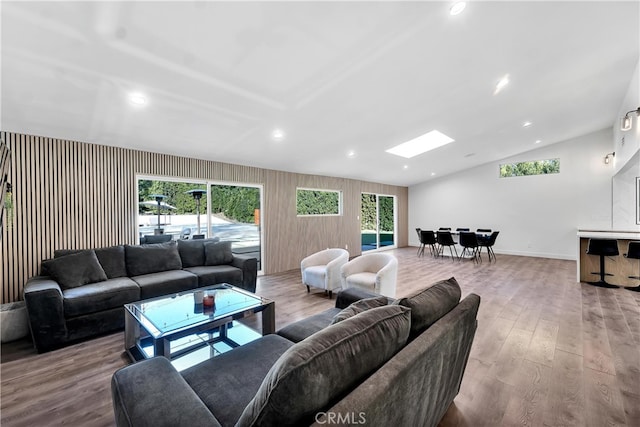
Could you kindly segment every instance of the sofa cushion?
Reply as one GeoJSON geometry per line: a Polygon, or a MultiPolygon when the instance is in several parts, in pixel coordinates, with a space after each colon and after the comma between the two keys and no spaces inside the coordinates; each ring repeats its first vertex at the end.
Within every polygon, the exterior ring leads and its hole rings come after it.
{"type": "Polygon", "coordinates": [[[62,289],[68,289],[88,284],[107,280],[107,277],[93,250],[86,250],[80,252],[61,257],[43,261],[43,267],[60,285],[62,289]]]}
{"type": "Polygon", "coordinates": [[[176,242],[173,241],[164,243],[137,245],[125,245],[126,255],[126,265],[129,276],[137,276],[166,271],[171,270],[178,270],[182,269],[182,265],[176,242]]]}
{"type": "Polygon", "coordinates": [[[224,241],[222,242],[209,242],[205,244],[205,265],[212,266],[218,265],[229,264],[233,261],[233,254],[231,250],[231,241],[224,241]]]}
{"type": "Polygon", "coordinates": [[[284,327],[277,331],[277,334],[282,336],[293,342],[299,342],[330,325],[335,315],[342,311],[338,308],[330,308],[322,312],[292,323],[284,327]]]}
{"type": "Polygon", "coordinates": [[[234,425],[247,405],[255,395],[268,371],[278,359],[293,343],[275,334],[271,334],[263,337],[203,362],[182,372],[183,376],[199,397],[224,427],[234,425]]]}
{"type": "Polygon", "coordinates": [[[378,297],[366,298],[355,302],[351,304],[346,308],[342,310],[337,314],[336,314],[332,320],[331,324],[337,323],[351,317],[355,316],[357,314],[370,309],[379,307],[384,306],[388,304],[388,298],[385,296],[380,296],[378,297]]]}
{"type": "MultiPolygon", "coordinates": [[[[117,245],[108,247],[93,249],[107,277],[108,278],[127,277],[127,273],[125,259],[125,250],[123,245],[117,245]]],[[[83,252],[88,250],[59,249],[54,251],[54,258],[57,258],[68,255],[83,252]]]]}
{"type": "Polygon", "coordinates": [[[128,278],[115,278],[100,282],[88,284],[84,286],[63,290],[63,297],[64,314],[66,318],[89,314],[123,306],[123,305],[140,299],[140,288],[134,281],[128,278]]]}
{"type": "Polygon", "coordinates": [[[447,280],[440,281],[427,288],[418,291],[408,296],[399,299],[393,302],[411,309],[411,337],[413,338],[420,334],[452,309],[459,303],[461,296],[461,290],[455,278],[452,277],[447,280]]]}
{"type": "Polygon", "coordinates": [[[217,265],[215,266],[204,266],[185,268],[185,270],[195,274],[198,278],[198,287],[207,286],[222,283],[227,283],[237,285],[242,284],[243,274],[242,269],[228,265],[217,265]]]}
{"type": "Polygon", "coordinates": [[[188,271],[180,270],[167,271],[131,277],[140,287],[140,295],[141,299],[145,299],[168,294],[176,293],[195,288],[198,286],[198,277],[188,271]]]}
{"type": "Polygon", "coordinates": [[[199,240],[178,240],[178,249],[183,268],[190,267],[201,266],[205,265],[205,250],[204,248],[206,240],[199,240]]]}
{"type": "Polygon", "coordinates": [[[255,396],[242,413],[236,426],[271,425],[308,425],[313,423],[315,415],[341,398],[383,364],[405,345],[410,331],[410,309],[396,305],[389,305],[369,310],[321,330],[287,350],[270,369],[255,396]]]}

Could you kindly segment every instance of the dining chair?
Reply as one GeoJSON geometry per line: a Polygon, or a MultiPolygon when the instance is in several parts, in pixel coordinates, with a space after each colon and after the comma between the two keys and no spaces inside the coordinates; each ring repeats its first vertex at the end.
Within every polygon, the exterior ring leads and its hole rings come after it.
{"type": "Polygon", "coordinates": [[[446,231],[439,230],[437,233],[437,242],[439,246],[438,248],[439,256],[443,256],[444,247],[449,247],[450,253],[453,261],[458,257],[457,248],[456,250],[455,242],[450,231],[446,231]],[[455,259],[453,254],[455,250],[455,259]]]}
{"type": "Polygon", "coordinates": [[[489,257],[489,262],[496,261],[495,252],[494,254],[493,247],[500,231],[493,231],[489,237],[485,241],[484,239],[479,241],[480,251],[481,252],[483,247],[487,249],[488,259],[489,257]]]}
{"type": "Polygon", "coordinates": [[[436,256],[438,250],[436,236],[433,230],[421,230],[421,241],[423,244],[423,253],[425,246],[430,246],[430,251],[432,256],[436,256]]]}
{"type": "Polygon", "coordinates": [[[476,233],[467,231],[461,231],[459,237],[459,243],[463,248],[463,249],[460,255],[459,260],[464,258],[465,254],[469,254],[475,263],[481,262],[479,251],[480,246],[479,245],[476,233]]]}
{"type": "Polygon", "coordinates": [[[422,240],[421,228],[417,228],[415,229],[419,239],[419,245],[417,253],[418,256],[422,256],[424,253],[424,246],[425,246],[422,240]]]}

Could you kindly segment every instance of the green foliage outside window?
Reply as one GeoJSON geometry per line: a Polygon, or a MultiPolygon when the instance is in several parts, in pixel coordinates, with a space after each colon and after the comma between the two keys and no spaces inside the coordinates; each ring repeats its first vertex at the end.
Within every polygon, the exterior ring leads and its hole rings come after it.
{"type": "Polygon", "coordinates": [[[500,165],[500,177],[509,177],[535,175],[560,173],[560,159],[550,159],[546,160],[531,161],[500,165]]]}
{"type": "MultiPolygon", "coordinates": [[[[379,230],[376,223],[377,209],[376,194],[362,193],[361,198],[361,230],[379,230]]],[[[379,206],[380,211],[379,212],[380,231],[393,232],[394,230],[394,198],[390,196],[378,196],[379,206]]]]}
{"type": "MultiPolygon", "coordinates": [[[[256,187],[250,187],[226,185],[211,185],[211,213],[216,214],[221,214],[226,218],[233,221],[243,223],[254,223],[256,210],[260,208],[260,189],[256,187]]],[[[196,202],[194,198],[188,191],[195,189],[201,189],[206,190],[207,184],[187,183],[183,182],[139,179],[138,184],[139,202],[150,201],[155,201],[152,195],[160,194],[167,196],[163,201],[174,208],[167,212],[175,215],[196,213],[196,202]]],[[[156,213],[158,208],[154,205],[147,205],[139,204],[139,213],[156,213]]],[[[200,214],[207,214],[207,197],[205,193],[200,200],[200,214]]]]}
{"type": "Polygon", "coordinates": [[[302,189],[297,189],[296,200],[296,211],[298,216],[313,215],[340,215],[340,192],[328,190],[302,189]]]}
{"type": "Polygon", "coordinates": [[[235,186],[225,185],[213,185],[211,197],[211,212],[214,214],[222,213],[226,218],[242,223],[254,223],[256,211],[260,208],[260,189],[256,187],[235,186]]]}
{"type": "MultiPolygon", "coordinates": [[[[170,210],[171,214],[196,214],[196,203],[192,195],[185,192],[195,189],[201,189],[206,190],[206,184],[200,184],[170,181],[152,180],[147,180],[139,179],[138,184],[139,202],[150,201],[156,201],[151,195],[162,195],[167,196],[164,200],[165,203],[176,208],[175,210],[170,210]]],[[[157,207],[155,206],[139,205],[139,213],[157,213],[157,207]]],[[[206,213],[207,207],[206,194],[200,199],[200,214],[206,213]]]]}

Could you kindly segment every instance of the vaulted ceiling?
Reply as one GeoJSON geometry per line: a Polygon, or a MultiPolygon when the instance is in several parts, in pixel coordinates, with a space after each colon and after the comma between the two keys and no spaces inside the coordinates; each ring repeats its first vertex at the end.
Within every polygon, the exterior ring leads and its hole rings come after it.
{"type": "Polygon", "coordinates": [[[640,56],[640,3],[636,1],[506,2],[470,1],[462,15],[449,15],[452,2],[213,2],[17,2],[1,2],[1,129],[5,130],[295,172],[344,177],[398,185],[410,185],[612,126],[640,56]],[[408,160],[388,153],[384,150],[437,128],[456,141],[408,160]],[[510,82],[500,93],[494,94],[496,83],[508,73],[510,82]],[[132,92],[144,95],[145,105],[133,105],[128,98],[132,92]],[[273,129],[281,129],[285,137],[278,140],[272,136],[273,129]]]}

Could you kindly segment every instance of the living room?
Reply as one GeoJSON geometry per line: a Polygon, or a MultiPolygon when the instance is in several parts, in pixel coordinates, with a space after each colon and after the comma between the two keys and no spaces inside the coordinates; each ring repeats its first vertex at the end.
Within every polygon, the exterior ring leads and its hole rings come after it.
{"type": "MultiPolygon", "coordinates": [[[[9,87],[18,69],[42,81],[46,62],[60,85],[84,86],[74,71],[93,81],[77,64],[68,69],[49,58],[42,60],[15,39],[20,29],[45,22],[49,30],[64,33],[81,44],[87,43],[80,29],[69,33],[69,20],[83,15],[65,2],[70,18],[48,21],[51,10],[3,4],[3,114],[1,138],[11,149],[12,210],[2,227],[2,304],[22,300],[25,281],[39,273],[41,261],[52,257],[55,249],[83,249],[137,243],[137,178],[144,176],[262,185],[265,205],[261,214],[264,237],[263,275],[258,280],[258,288],[278,303],[276,323],[280,327],[333,304],[321,295],[306,295],[300,283],[299,264],[302,256],[330,247],[348,248],[351,257],[361,255],[360,205],[362,192],[396,197],[396,243],[393,250],[401,261],[398,294],[456,275],[465,293],[476,292],[489,302],[480,310],[483,317],[503,290],[486,290],[474,282],[487,277],[512,285],[522,275],[523,279],[514,289],[524,293],[523,283],[533,287],[536,274],[554,281],[545,271],[558,271],[564,296],[580,297],[580,284],[575,283],[576,229],[636,231],[635,177],[640,176],[640,127],[634,112],[632,131],[621,131],[620,120],[640,105],[637,33],[637,6],[630,2],[613,12],[615,18],[598,31],[606,33],[609,27],[623,27],[609,37],[625,47],[614,49],[619,59],[601,71],[609,87],[590,86],[592,76],[572,75],[589,89],[562,100],[563,107],[578,133],[553,133],[546,129],[549,115],[538,114],[526,130],[498,119],[513,141],[527,140],[515,150],[501,146],[485,149],[468,146],[457,153],[436,153],[429,167],[393,159],[374,164],[365,143],[353,159],[342,155],[344,140],[322,149],[326,136],[309,138],[309,146],[336,153],[334,165],[344,173],[325,172],[314,150],[310,155],[267,137],[262,138],[263,147],[248,148],[237,133],[227,139],[217,134],[218,141],[229,140],[236,144],[212,143],[199,154],[187,151],[185,142],[195,137],[187,125],[164,113],[148,122],[140,117],[142,110],[124,113],[117,107],[102,105],[90,110],[75,107],[75,101],[60,104],[63,93],[51,98],[63,115],[88,124],[84,130],[66,133],[54,123],[63,119],[34,101],[40,96],[20,85],[9,87]],[[416,227],[437,228],[441,226],[491,227],[502,232],[495,247],[499,262],[475,268],[438,260],[415,264],[416,227]],[[321,188],[342,192],[342,215],[300,218],[295,211],[295,195],[298,188],[321,188]],[[498,179],[500,164],[560,158],[560,175],[498,179]],[[460,169],[429,175],[438,164],[449,164],[460,169]],[[259,160],[246,161],[232,155],[253,150],[259,160]],[[169,121],[174,127],[173,133],[162,130],[155,122],[169,121]],[[260,158],[275,154],[282,163],[264,164],[260,158]],[[593,102],[606,106],[606,114],[600,114],[593,102]],[[618,72],[626,76],[612,83],[608,80],[618,72]],[[522,265],[520,258],[530,261],[538,270],[522,265]],[[574,116],[589,117],[577,127],[574,116]],[[616,153],[609,164],[603,160],[610,153],[616,153]],[[119,132],[128,127],[135,130],[128,135],[119,132]],[[428,267],[432,272],[411,273],[428,267]],[[24,104],[12,103],[23,96],[24,104]]],[[[13,357],[3,343],[3,371],[23,358],[25,366],[41,375],[31,376],[25,387],[45,386],[34,392],[40,402],[52,390],[58,390],[44,406],[60,420],[93,425],[112,424],[107,377],[126,362],[121,358],[122,332],[43,355],[36,355],[33,349],[13,343],[13,357]],[[73,396],[74,377],[83,377],[84,391],[93,389],[100,396],[100,410],[88,411],[86,403],[60,404],[73,396]],[[89,348],[105,350],[104,354],[89,353],[97,362],[85,372],[75,372],[72,362],[83,358],[89,348]],[[39,363],[59,367],[60,378],[40,370],[39,363]]],[[[14,367],[11,384],[2,382],[2,404],[4,425],[22,425],[35,420],[26,415],[34,409],[25,402],[14,402],[4,389],[18,390],[14,367]]],[[[619,423],[633,425],[638,414],[628,408],[640,393],[622,389],[613,406],[624,408],[626,418],[619,423]]],[[[476,378],[496,360],[474,357],[470,378],[476,378]]],[[[476,113],[472,104],[453,106],[459,122],[476,113]]],[[[319,82],[297,99],[301,106],[319,94],[322,87],[319,82]]],[[[637,298],[616,291],[614,300],[623,306],[637,305],[637,298]]],[[[150,91],[181,103],[186,101],[167,87],[150,91]]],[[[249,136],[263,129],[268,135],[271,116],[245,131],[249,136]]],[[[529,114],[504,115],[510,119],[528,119],[539,107],[526,108],[526,101],[518,106],[529,114]]],[[[222,127],[240,119],[236,112],[212,120],[222,127]]],[[[122,49],[127,35],[116,32],[110,42],[122,49]]],[[[208,114],[217,109],[198,100],[188,101],[208,114]]],[[[392,128],[403,128],[412,120],[394,116],[392,128]]],[[[352,135],[348,132],[339,138],[371,138],[370,131],[352,135]]],[[[199,84],[217,86],[221,83],[194,75],[199,84]]],[[[630,319],[628,328],[637,341],[637,321],[630,319]]],[[[637,347],[611,348],[608,353],[637,351],[637,347]]],[[[114,19],[107,9],[90,12],[102,17],[114,19]]],[[[348,118],[331,122],[332,127],[347,127],[348,118]]],[[[225,89],[235,94],[244,88],[229,83],[225,89]]],[[[93,93],[98,98],[104,96],[118,84],[93,93]]],[[[468,404],[474,391],[463,387],[462,392],[468,404]]],[[[295,140],[295,127],[289,127],[286,138],[295,140]]],[[[255,124],[256,111],[249,109],[245,113],[255,124]]],[[[301,116],[298,126],[308,125],[311,118],[301,116]]],[[[350,73],[323,84],[336,85],[350,73]]],[[[164,68],[160,62],[146,58],[157,67],[164,68]]],[[[599,300],[586,289],[582,294],[599,300]]],[[[515,88],[517,74],[510,73],[515,88]]],[[[466,426],[475,422],[466,415],[466,426]]],[[[151,74],[144,66],[137,72],[151,74]]]]}

